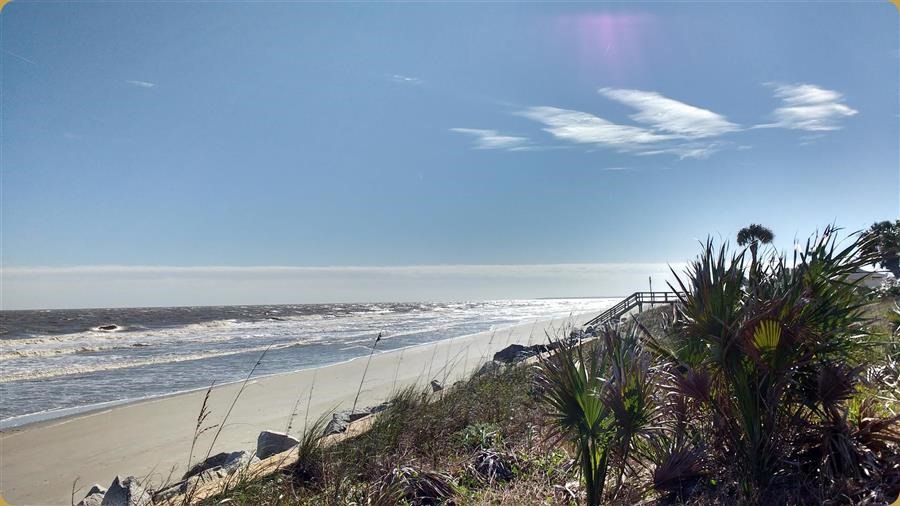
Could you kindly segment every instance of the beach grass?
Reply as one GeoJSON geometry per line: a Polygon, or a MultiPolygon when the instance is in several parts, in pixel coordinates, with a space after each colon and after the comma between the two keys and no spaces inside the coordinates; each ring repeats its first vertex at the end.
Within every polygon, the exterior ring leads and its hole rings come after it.
{"type": "MultiPolygon", "coordinates": [[[[677,306],[652,309],[617,327],[603,329],[595,339],[577,343],[556,335],[558,348],[534,362],[487,367],[438,392],[412,385],[393,392],[387,409],[377,415],[367,431],[329,446],[314,446],[292,469],[244,482],[203,504],[377,505],[398,504],[763,504],[890,504],[900,492],[900,397],[898,393],[898,298],[891,296],[876,297],[847,280],[849,274],[868,261],[862,241],[838,249],[827,232],[811,240],[795,265],[762,253],[747,270],[741,250],[731,256],[709,243],[679,279],[681,300],[677,306]]],[[[446,355],[444,369],[457,362],[446,355]]]]}

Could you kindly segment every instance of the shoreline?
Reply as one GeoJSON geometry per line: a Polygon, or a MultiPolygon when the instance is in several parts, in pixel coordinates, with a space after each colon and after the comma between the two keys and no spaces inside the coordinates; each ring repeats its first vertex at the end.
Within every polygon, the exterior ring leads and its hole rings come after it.
{"type": "MultiPolygon", "coordinates": [[[[0,494],[13,504],[69,504],[73,481],[78,477],[78,487],[85,489],[95,482],[106,486],[116,474],[146,477],[149,484],[160,484],[169,475],[177,477],[185,466],[198,412],[207,388],[136,400],[5,429],[0,435],[0,450],[3,456],[0,466],[0,494]],[[49,461],[55,462],[52,474],[46,469],[49,461]]],[[[210,448],[211,453],[255,448],[256,435],[263,430],[285,431],[289,420],[310,419],[350,406],[359,386],[363,368],[357,360],[369,358],[364,355],[342,362],[251,378],[214,446],[210,447],[211,433],[206,433],[197,440],[197,449],[210,448]],[[311,388],[314,393],[310,404],[290,413],[298,398],[307,396],[311,388]]],[[[532,322],[405,347],[374,354],[359,399],[359,406],[371,405],[384,400],[397,388],[416,384],[427,385],[433,377],[446,383],[476,370],[496,352],[512,343],[546,342],[545,332],[556,333],[563,328],[576,326],[595,315],[591,312],[532,322]]],[[[240,381],[214,386],[209,398],[210,424],[218,423],[244,382],[240,381]]]]}
{"type": "MultiPolygon", "coordinates": [[[[11,417],[0,421],[0,436],[47,425],[51,425],[55,422],[62,422],[70,418],[89,415],[129,405],[160,400],[207,390],[208,386],[187,389],[163,394],[137,398],[124,399],[109,401],[77,407],[61,408],[11,417]],[[58,413],[67,412],[62,414],[20,423],[8,425],[9,422],[23,418],[40,417],[54,413],[58,413]]],[[[355,361],[366,356],[362,355],[342,361],[334,362],[288,371],[279,372],[251,377],[250,381],[285,375],[289,375],[307,371],[335,366],[355,361]]],[[[451,339],[455,339],[464,335],[437,341],[416,344],[379,353],[378,355],[396,352],[412,348],[434,344],[451,339]]],[[[246,379],[239,379],[216,384],[212,389],[243,383],[246,379]]]]}
{"type": "MultiPolygon", "coordinates": [[[[0,436],[64,421],[74,417],[85,416],[117,408],[139,403],[150,402],[207,390],[209,386],[193,388],[151,396],[109,401],[82,406],[55,409],[15,416],[0,420],[0,436]],[[34,418],[34,420],[10,423],[24,418],[34,418]]],[[[434,341],[413,344],[408,346],[376,352],[375,356],[380,356],[402,352],[419,347],[435,345],[444,342],[490,332],[496,333],[506,331],[529,323],[519,323],[498,328],[491,331],[485,331],[451,337],[434,341]]],[[[251,381],[292,374],[346,364],[367,357],[367,353],[359,356],[336,362],[332,362],[294,370],[278,372],[250,377],[251,381]]],[[[246,379],[238,379],[216,384],[212,389],[243,383],[246,379]]],[[[535,320],[534,325],[544,320],[535,320]]],[[[356,346],[369,350],[370,348],[363,346],[356,346]]],[[[571,317],[583,316],[578,314],[571,317]]]]}

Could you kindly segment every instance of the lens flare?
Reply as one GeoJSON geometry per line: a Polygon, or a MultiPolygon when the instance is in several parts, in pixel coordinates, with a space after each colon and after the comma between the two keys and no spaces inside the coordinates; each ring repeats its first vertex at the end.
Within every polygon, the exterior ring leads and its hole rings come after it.
{"type": "Polygon", "coordinates": [[[571,40],[574,45],[573,49],[579,65],[584,70],[605,71],[621,77],[630,71],[643,65],[648,44],[657,32],[655,18],[647,14],[633,13],[586,13],[573,16],[564,16],[558,19],[560,35],[571,40]]]}

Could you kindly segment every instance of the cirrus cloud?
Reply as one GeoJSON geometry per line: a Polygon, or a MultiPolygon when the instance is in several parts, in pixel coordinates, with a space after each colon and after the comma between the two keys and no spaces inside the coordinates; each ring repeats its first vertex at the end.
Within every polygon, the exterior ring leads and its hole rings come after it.
{"type": "MultiPolygon", "coordinates": [[[[610,149],[618,152],[644,156],[661,155],[673,155],[681,159],[703,159],[725,149],[750,149],[746,144],[738,144],[724,137],[757,128],[781,128],[817,132],[841,129],[841,119],[854,115],[858,112],[846,105],[841,93],[811,84],[767,84],[775,89],[775,95],[783,104],[773,112],[774,122],[748,127],[732,122],[723,114],[665,96],[658,92],[633,89],[604,87],[596,90],[602,97],[636,110],[628,116],[632,123],[610,120],[590,112],[547,105],[527,106],[512,113],[539,123],[542,131],[551,135],[555,140],[596,149],[610,149]]],[[[496,130],[484,129],[454,128],[452,131],[476,136],[475,149],[536,150],[527,137],[500,134],[496,130]]]]}
{"type": "Polygon", "coordinates": [[[842,128],[840,121],[845,118],[856,115],[858,111],[847,106],[841,93],[811,84],[788,84],[768,83],[774,90],[775,97],[782,101],[782,106],[773,111],[774,122],[757,126],[761,128],[783,128],[810,131],[827,131],[838,130],[842,128]]]}
{"type": "Polygon", "coordinates": [[[713,137],[739,130],[739,126],[728,121],[724,116],[709,110],[687,104],[664,96],[656,92],[627,89],[602,88],[597,92],[610,99],[639,110],[630,117],[637,122],[647,124],[660,131],[692,138],[713,137]]]}
{"type": "Polygon", "coordinates": [[[471,136],[475,138],[475,145],[476,149],[489,149],[520,150],[525,148],[528,143],[528,138],[519,136],[507,135],[502,134],[495,130],[485,129],[463,128],[450,128],[451,131],[471,136]]]}
{"type": "Polygon", "coordinates": [[[136,80],[126,80],[125,82],[130,85],[142,88],[148,89],[156,87],[156,83],[146,81],[136,80]]]}

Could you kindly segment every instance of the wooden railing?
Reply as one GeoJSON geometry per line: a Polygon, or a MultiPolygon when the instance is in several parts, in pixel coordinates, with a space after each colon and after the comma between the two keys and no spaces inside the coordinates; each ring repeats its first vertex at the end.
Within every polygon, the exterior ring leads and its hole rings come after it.
{"type": "Polygon", "coordinates": [[[677,293],[673,292],[635,292],[601,314],[585,323],[584,325],[594,327],[608,325],[613,322],[618,320],[620,317],[636,307],[642,310],[644,305],[665,304],[674,304],[680,301],[677,293]]]}

